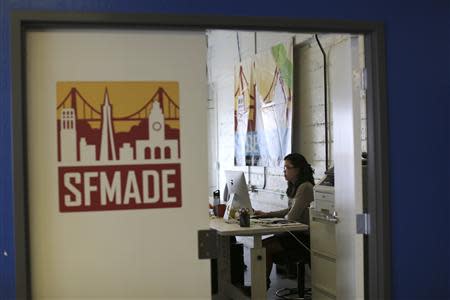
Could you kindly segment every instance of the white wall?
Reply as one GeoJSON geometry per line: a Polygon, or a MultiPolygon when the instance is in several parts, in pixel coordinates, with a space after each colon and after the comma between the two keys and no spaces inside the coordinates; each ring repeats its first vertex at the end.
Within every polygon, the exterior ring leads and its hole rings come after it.
{"type": "MultiPolygon", "coordinates": [[[[294,95],[294,110],[299,112],[299,118],[293,120],[293,152],[303,153],[315,170],[316,181],[323,177],[325,169],[324,101],[323,62],[322,54],[318,45],[312,34],[296,34],[290,33],[230,31],[220,30],[207,31],[208,45],[208,75],[210,95],[209,100],[209,135],[210,139],[209,156],[209,177],[210,195],[214,189],[224,188],[224,169],[237,169],[247,172],[247,181],[258,187],[263,187],[265,178],[265,189],[252,195],[252,202],[257,209],[270,210],[281,208],[287,206],[287,200],[284,194],[286,185],[281,168],[245,167],[237,167],[233,166],[234,150],[233,112],[234,72],[234,65],[256,53],[270,49],[273,45],[293,39],[300,55],[294,63],[294,68],[298,68],[298,78],[294,78],[294,84],[299,87],[294,95]]],[[[330,82],[337,80],[331,76],[337,72],[331,72],[334,67],[333,49],[349,37],[349,35],[337,34],[320,34],[319,38],[326,53],[328,77],[329,162],[332,166],[332,147],[333,143],[332,126],[333,91],[330,87],[330,82]]],[[[366,133],[365,92],[361,91],[361,133],[362,149],[366,152],[366,133]]],[[[364,57],[363,38],[360,36],[360,65],[364,67],[364,57]]],[[[355,85],[360,85],[360,72],[354,72],[355,85]]]]}
{"type": "MultiPolygon", "coordinates": [[[[317,180],[323,176],[325,169],[325,134],[324,123],[325,119],[324,106],[324,87],[323,56],[314,37],[299,45],[300,58],[294,64],[299,70],[299,77],[293,80],[299,86],[298,93],[295,97],[297,107],[300,111],[299,123],[293,123],[299,125],[299,134],[293,138],[301,143],[294,149],[305,155],[316,171],[315,176],[317,180]]],[[[335,55],[335,49],[341,44],[349,39],[350,35],[343,35],[329,34],[318,36],[325,51],[327,64],[328,116],[329,162],[329,166],[333,164],[333,100],[337,89],[336,84],[339,84],[340,80],[339,76],[340,72],[336,68],[336,62],[344,61],[347,65],[351,63],[347,58],[340,55],[335,55]]],[[[361,90],[361,120],[363,125],[361,129],[361,133],[362,151],[367,151],[366,142],[366,134],[365,93],[361,90]]],[[[363,38],[358,38],[360,51],[358,57],[361,66],[364,66],[364,55],[363,38]]],[[[354,87],[360,90],[362,69],[353,74],[354,78],[354,87]]]]}

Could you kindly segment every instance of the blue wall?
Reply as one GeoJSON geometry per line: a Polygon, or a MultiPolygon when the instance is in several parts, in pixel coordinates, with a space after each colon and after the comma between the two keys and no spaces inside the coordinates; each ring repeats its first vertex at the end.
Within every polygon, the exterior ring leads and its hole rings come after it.
{"type": "Polygon", "coordinates": [[[240,0],[214,1],[200,0],[196,1],[168,0],[138,1],[44,0],[0,0],[0,127],[0,255],[5,249],[9,255],[0,257],[0,299],[11,299],[15,296],[14,245],[11,132],[10,13],[14,10],[42,10],[96,12],[132,12],[235,15],[248,16],[284,16],[309,19],[313,18],[349,20],[380,21],[384,23],[386,31],[389,122],[390,192],[392,223],[392,277],[393,299],[450,299],[450,246],[449,164],[450,110],[450,5],[448,0],[414,1],[374,1],[348,0],[304,1],[300,0],[284,1],[245,1],[240,0]]]}

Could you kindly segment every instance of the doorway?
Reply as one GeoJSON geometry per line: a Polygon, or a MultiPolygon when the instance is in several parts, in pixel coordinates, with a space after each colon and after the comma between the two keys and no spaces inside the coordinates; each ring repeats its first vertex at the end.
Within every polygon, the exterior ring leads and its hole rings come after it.
{"type": "MultiPolygon", "coordinates": [[[[284,156],[292,151],[303,154],[315,171],[314,177],[317,185],[326,176],[325,172],[333,170],[337,159],[338,187],[337,203],[335,204],[333,188],[331,207],[326,208],[329,215],[345,216],[340,224],[333,224],[331,229],[311,231],[311,239],[320,244],[320,239],[331,239],[334,243],[327,242],[328,247],[323,249],[311,249],[315,273],[313,291],[317,298],[320,293],[335,299],[339,291],[339,298],[364,298],[363,241],[352,229],[356,227],[351,217],[363,211],[361,169],[355,177],[348,167],[354,163],[347,157],[359,156],[367,151],[366,89],[363,83],[365,72],[364,35],[323,33],[319,34],[255,31],[207,30],[209,97],[208,102],[209,130],[209,165],[210,195],[215,189],[224,190],[224,170],[245,171],[253,206],[256,210],[275,211],[285,209],[288,205],[288,199],[285,192],[286,186],[281,165],[266,158],[273,139],[260,132],[279,122],[271,122],[270,115],[264,115],[264,107],[271,108],[272,103],[291,103],[293,112],[290,128],[292,150],[285,150],[284,156]],[[258,149],[257,153],[248,153],[258,158],[240,162],[237,156],[237,118],[239,107],[235,107],[238,93],[243,90],[248,96],[249,123],[255,121],[259,146],[246,147],[258,149]],[[292,78],[293,85],[285,84],[279,100],[274,98],[277,80],[286,83],[290,79],[276,77],[283,66],[269,63],[273,52],[279,45],[285,49],[289,61],[293,67],[292,78]],[[347,274],[336,281],[335,275],[325,283],[320,274],[325,267],[324,273],[335,273],[338,267],[341,274],[347,274]],[[359,195],[351,194],[342,189],[346,185],[355,189],[359,195]],[[345,291],[353,290],[352,295],[336,288],[344,285],[353,286],[345,291]],[[355,114],[360,116],[351,123],[344,121],[355,114]],[[329,237],[319,237],[327,231],[335,232],[329,237]],[[345,180],[355,178],[358,186],[345,180]],[[252,112],[259,109],[263,112],[251,116],[252,112]],[[346,136],[355,137],[351,139],[342,140],[346,136]],[[340,123],[333,122],[336,117],[340,123]],[[347,199],[353,199],[351,204],[347,199]],[[356,127],[357,133],[352,132],[356,127]],[[325,255],[326,263],[322,259],[325,255]]],[[[274,283],[277,279],[274,271],[271,277],[274,283]]]]}
{"type": "Polygon", "coordinates": [[[19,224],[15,233],[17,253],[16,260],[17,286],[17,297],[26,296],[30,294],[30,284],[28,280],[30,272],[28,261],[29,253],[22,249],[27,249],[29,245],[27,211],[28,194],[24,192],[26,190],[27,174],[26,163],[27,159],[26,136],[23,124],[25,112],[26,88],[24,84],[26,77],[21,66],[25,64],[25,51],[22,37],[30,30],[36,27],[45,28],[77,27],[82,26],[125,27],[138,25],[147,27],[158,26],[204,28],[222,28],[252,30],[264,30],[273,29],[277,31],[298,32],[306,31],[323,32],[348,32],[364,34],[364,46],[367,52],[366,59],[368,89],[367,90],[367,110],[368,152],[371,158],[368,164],[368,212],[371,216],[370,224],[373,231],[368,235],[369,250],[369,264],[367,272],[370,279],[370,285],[367,292],[370,299],[387,298],[390,292],[389,283],[389,224],[385,219],[388,215],[387,162],[387,142],[384,115],[386,105],[384,76],[383,29],[379,25],[370,23],[320,22],[271,18],[251,18],[201,17],[140,15],[135,16],[116,14],[98,14],[69,16],[56,13],[15,13],[13,17],[13,61],[15,62],[13,72],[13,100],[14,151],[16,154],[14,163],[15,205],[16,223],[19,224]]]}

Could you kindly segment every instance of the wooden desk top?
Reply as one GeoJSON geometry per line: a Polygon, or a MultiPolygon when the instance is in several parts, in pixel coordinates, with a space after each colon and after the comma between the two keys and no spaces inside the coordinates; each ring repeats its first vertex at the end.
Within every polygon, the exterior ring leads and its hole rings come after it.
{"type": "Polygon", "coordinates": [[[246,236],[261,235],[277,233],[285,232],[290,231],[304,231],[308,230],[309,226],[305,224],[299,223],[275,224],[256,224],[251,221],[250,227],[240,227],[239,222],[233,223],[226,223],[224,219],[220,218],[212,218],[210,221],[210,228],[216,230],[218,234],[228,236],[246,236]]]}

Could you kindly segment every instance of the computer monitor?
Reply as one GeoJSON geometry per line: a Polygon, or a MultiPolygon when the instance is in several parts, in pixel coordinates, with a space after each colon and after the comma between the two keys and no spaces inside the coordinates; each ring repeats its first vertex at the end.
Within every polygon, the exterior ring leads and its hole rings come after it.
{"type": "Polygon", "coordinates": [[[224,193],[224,200],[227,201],[227,207],[224,218],[227,219],[231,209],[248,208],[252,212],[252,207],[244,174],[244,172],[240,171],[236,171],[226,170],[225,173],[226,181],[226,185],[224,193]]]}

